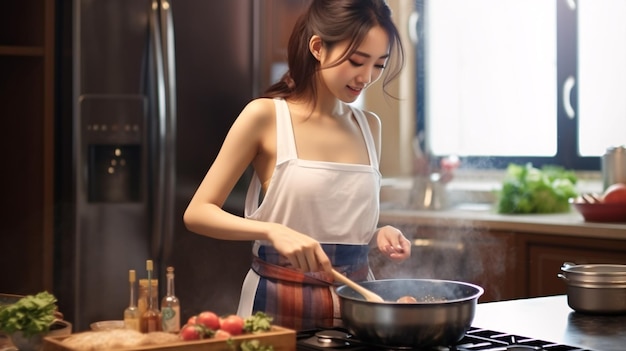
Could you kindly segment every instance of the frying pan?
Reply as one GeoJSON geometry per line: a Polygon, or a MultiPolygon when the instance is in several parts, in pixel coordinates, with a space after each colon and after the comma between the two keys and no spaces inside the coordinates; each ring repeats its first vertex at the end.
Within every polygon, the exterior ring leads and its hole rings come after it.
{"type": "Polygon", "coordinates": [[[474,317],[477,300],[484,292],[483,288],[473,284],[463,282],[431,279],[386,279],[359,283],[364,287],[381,296],[387,302],[370,302],[365,300],[363,296],[347,285],[343,285],[337,288],[340,304],[341,317],[344,324],[358,339],[376,344],[398,347],[417,347],[448,346],[457,343],[471,326],[474,317]],[[399,298],[408,295],[417,298],[418,303],[402,303],[394,302],[399,298]]]}

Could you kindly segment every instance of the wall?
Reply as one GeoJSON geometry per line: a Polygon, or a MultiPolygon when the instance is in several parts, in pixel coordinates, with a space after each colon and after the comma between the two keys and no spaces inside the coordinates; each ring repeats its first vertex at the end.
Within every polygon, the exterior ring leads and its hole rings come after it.
{"type": "Polygon", "coordinates": [[[387,0],[393,12],[395,22],[401,35],[401,39],[404,46],[406,65],[400,77],[392,82],[387,88],[393,97],[385,95],[382,88],[382,78],[365,92],[363,103],[364,108],[375,113],[382,119],[382,151],[380,168],[384,177],[408,176],[412,173],[413,158],[412,149],[412,140],[415,134],[416,97],[415,66],[415,47],[409,37],[409,17],[415,7],[413,1],[401,0],[387,0]]]}

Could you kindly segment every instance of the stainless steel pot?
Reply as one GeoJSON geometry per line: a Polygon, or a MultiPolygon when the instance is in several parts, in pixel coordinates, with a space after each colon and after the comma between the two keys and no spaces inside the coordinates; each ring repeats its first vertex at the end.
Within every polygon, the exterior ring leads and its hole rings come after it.
{"type": "Polygon", "coordinates": [[[614,264],[591,264],[577,265],[573,263],[565,262],[561,268],[561,273],[556,276],[566,281],[567,285],[567,297],[568,305],[577,312],[596,314],[619,314],[626,313],[626,265],[614,264]]]}
{"type": "Polygon", "coordinates": [[[394,301],[403,296],[410,295],[417,299],[417,303],[405,303],[389,302],[379,303],[365,301],[362,296],[348,286],[342,286],[337,289],[337,293],[340,298],[341,317],[345,325],[358,339],[379,345],[411,347],[444,346],[453,344],[459,341],[470,327],[474,317],[477,301],[484,291],[481,287],[468,283],[442,280],[422,279],[391,279],[363,282],[359,284],[378,294],[386,301],[394,301]]]}

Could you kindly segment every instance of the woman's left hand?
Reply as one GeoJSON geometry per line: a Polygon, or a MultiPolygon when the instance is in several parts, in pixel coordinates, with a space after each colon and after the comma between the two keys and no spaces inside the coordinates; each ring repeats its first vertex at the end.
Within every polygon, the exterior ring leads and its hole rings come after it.
{"type": "Polygon", "coordinates": [[[384,226],[378,230],[377,237],[377,244],[380,251],[391,259],[397,261],[402,261],[411,256],[411,242],[403,235],[401,231],[394,227],[390,226],[384,226]]]}

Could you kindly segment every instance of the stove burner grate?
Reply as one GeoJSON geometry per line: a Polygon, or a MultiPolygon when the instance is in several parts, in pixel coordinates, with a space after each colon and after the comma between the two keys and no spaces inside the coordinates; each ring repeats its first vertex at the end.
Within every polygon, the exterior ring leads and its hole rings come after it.
{"type": "Polygon", "coordinates": [[[379,345],[374,345],[358,340],[346,330],[342,328],[316,329],[297,332],[297,351],[329,351],[333,350],[356,351],[368,350],[373,351],[389,351],[410,350],[433,351],[555,351],[591,351],[576,347],[495,331],[472,327],[456,345],[417,349],[409,347],[394,347],[379,345]]]}

